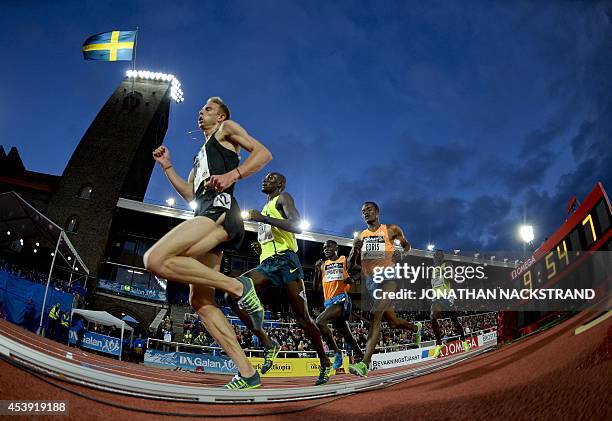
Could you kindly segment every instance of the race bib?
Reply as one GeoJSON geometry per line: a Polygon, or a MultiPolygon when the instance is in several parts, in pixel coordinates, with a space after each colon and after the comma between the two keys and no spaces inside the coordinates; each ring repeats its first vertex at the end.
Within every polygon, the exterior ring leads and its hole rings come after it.
{"type": "Polygon", "coordinates": [[[363,239],[362,252],[362,259],[368,260],[373,259],[381,259],[385,258],[385,245],[384,236],[368,236],[363,239]]]}
{"type": "Polygon", "coordinates": [[[229,210],[231,207],[231,196],[227,193],[219,193],[213,200],[213,207],[221,207],[229,210]]]}
{"type": "Polygon", "coordinates": [[[443,276],[439,276],[441,277],[436,277],[432,278],[431,282],[432,288],[442,287],[445,283],[445,280],[443,276]]]}
{"type": "Polygon", "coordinates": [[[325,266],[325,281],[328,282],[339,281],[343,280],[344,271],[342,263],[332,263],[325,266]]]}
{"type": "Polygon", "coordinates": [[[205,146],[203,146],[198,153],[194,161],[194,174],[195,172],[194,181],[194,191],[197,191],[199,187],[202,182],[210,177],[210,172],[208,164],[205,146]]]}
{"type": "Polygon", "coordinates": [[[272,227],[270,224],[258,223],[258,241],[260,244],[264,244],[269,242],[273,240],[274,239],[272,231],[272,227]]]}

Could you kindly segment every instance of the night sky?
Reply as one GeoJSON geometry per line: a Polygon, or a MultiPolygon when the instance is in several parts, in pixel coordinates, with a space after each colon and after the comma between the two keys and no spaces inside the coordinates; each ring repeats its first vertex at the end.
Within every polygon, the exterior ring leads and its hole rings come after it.
{"type": "MultiPolygon", "coordinates": [[[[130,30],[140,27],[136,68],[176,74],[182,84],[186,102],[172,105],[170,124],[165,140],[177,169],[186,178],[199,145],[186,131],[196,129],[197,112],[208,96],[219,95],[231,106],[232,117],[272,151],[274,159],[261,174],[239,183],[236,193],[242,208],[262,208],[266,197],[258,190],[265,171],[280,171],[288,177],[287,189],[315,231],[350,234],[363,226],[359,206],[366,199],[380,204],[382,223],[398,223],[414,246],[422,249],[430,242],[444,249],[481,250],[514,250],[521,247],[516,228],[525,220],[534,225],[538,244],[565,220],[564,209],[571,194],[581,199],[601,180],[612,193],[612,4],[608,2],[498,2],[278,1],[108,2],[93,1],[61,2],[3,1],[0,15],[3,93],[0,97],[0,142],[6,150],[16,145],[28,170],[60,175],[82,135],[129,68],[129,62],[84,62],[80,51],[82,42],[90,35],[115,29],[130,30]]],[[[155,168],[145,201],[158,203],[175,194],[159,168],[155,168]]]]}

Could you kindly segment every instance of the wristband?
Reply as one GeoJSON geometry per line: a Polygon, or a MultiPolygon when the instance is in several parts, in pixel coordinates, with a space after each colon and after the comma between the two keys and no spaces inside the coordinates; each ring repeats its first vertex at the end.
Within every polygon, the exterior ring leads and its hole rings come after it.
{"type": "Polygon", "coordinates": [[[237,166],[235,169],[238,173],[239,175],[238,179],[242,179],[242,175],[237,166]]]}
{"type": "Polygon", "coordinates": [[[162,167],[164,172],[165,172],[169,169],[173,167],[172,163],[171,165],[170,165],[167,167],[162,167]]]}

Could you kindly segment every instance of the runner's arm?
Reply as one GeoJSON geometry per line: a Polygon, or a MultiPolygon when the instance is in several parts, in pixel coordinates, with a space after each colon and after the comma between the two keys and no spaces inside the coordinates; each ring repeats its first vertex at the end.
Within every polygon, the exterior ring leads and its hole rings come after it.
{"type": "Polygon", "coordinates": [[[272,159],[272,155],[268,149],[260,142],[248,134],[246,130],[237,123],[231,120],[226,120],[222,125],[220,129],[220,140],[225,140],[249,152],[249,155],[245,161],[235,169],[225,174],[218,175],[214,175],[210,178],[209,185],[217,190],[222,191],[226,189],[239,179],[246,178],[256,173],[268,163],[272,159]]]}
{"type": "Polygon", "coordinates": [[[403,253],[408,253],[411,247],[410,243],[406,239],[402,230],[400,227],[394,224],[390,224],[388,227],[388,231],[389,237],[392,242],[395,242],[395,240],[399,240],[399,242],[403,249],[403,253]]]}
{"type": "Polygon", "coordinates": [[[299,233],[303,232],[300,226],[300,216],[293,199],[290,194],[286,192],[282,192],[279,197],[276,203],[277,210],[279,210],[287,219],[282,219],[272,218],[268,216],[264,217],[263,223],[264,222],[288,232],[299,233]]]}
{"type": "Polygon", "coordinates": [[[193,200],[193,184],[194,172],[192,168],[188,178],[188,181],[186,181],[176,173],[170,159],[169,149],[164,146],[160,146],[153,151],[153,157],[160,165],[166,176],[179,195],[187,201],[193,200]]]}

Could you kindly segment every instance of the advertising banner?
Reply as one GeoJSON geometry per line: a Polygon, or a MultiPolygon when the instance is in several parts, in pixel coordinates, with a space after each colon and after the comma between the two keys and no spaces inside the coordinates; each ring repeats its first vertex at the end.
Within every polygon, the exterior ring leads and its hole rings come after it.
{"type": "MultiPolygon", "coordinates": [[[[83,339],[81,346],[92,350],[118,356],[121,348],[120,343],[120,339],[92,332],[84,332],[83,339]]],[[[69,332],[69,344],[76,344],[78,340],[76,330],[71,329],[69,332]]]]}
{"type": "MultiPolygon", "coordinates": [[[[180,352],[167,352],[156,350],[148,349],[145,354],[144,359],[144,364],[156,367],[175,370],[179,369],[188,371],[221,374],[228,374],[233,375],[238,373],[233,361],[224,356],[214,356],[206,354],[199,354],[180,352]]],[[[320,366],[318,358],[278,358],[273,366],[270,370],[264,377],[315,377],[319,375],[319,368],[320,366]]],[[[263,358],[250,357],[249,360],[257,370],[260,370],[263,363],[263,358]]],[[[348,357],[344,357],[343,366],[347,373],[349,361],[348,357]]]]}
{"type": "Polygon", "coordinates": [[[232,360],[226,357],[182,352],[170,352],[148,349],[145,354],[144,359],[145,365],[156,366],[154,367],[177,370],[178,369],[187,371],[234,375],[239,373],[232,360]]]}

